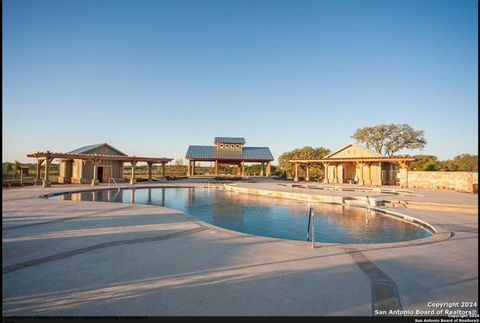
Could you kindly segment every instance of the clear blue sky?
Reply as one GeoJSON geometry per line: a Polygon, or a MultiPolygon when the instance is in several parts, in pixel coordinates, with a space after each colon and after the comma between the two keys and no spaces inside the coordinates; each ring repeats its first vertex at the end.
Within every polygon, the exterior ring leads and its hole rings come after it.
{"type": "Polygon", "coordinates": [[[214,136],[244,136],[249,146],[269,146],[276,159],[284,151],[305,146],[323,146],[333,150],[351,142],[351,136],[357,128],[384,123],[408,123],[415,129],[424,130],[428,143],[425,149],[405,152],[434,154],[443,160],[462,153],[478,154],[478,5],[476,0],[384,0],[374,1],[316,0],[312,1],[182,0],[3,0],[3,161],[34,162],[24,154],[36,150],[67,151],[84,145],[106,142],[129,154],[183,158],[189,144],[210,145],[214,136]]]}

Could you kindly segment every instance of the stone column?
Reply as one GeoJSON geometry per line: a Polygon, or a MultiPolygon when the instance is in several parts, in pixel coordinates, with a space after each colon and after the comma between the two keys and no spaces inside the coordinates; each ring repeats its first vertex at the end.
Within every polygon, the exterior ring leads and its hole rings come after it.
{"type": "Polygon", "coordinates": [[[400,168],[399,171],[399,185],[404,188],[407,188],[408,186],[408,166],[406,162],[399,161],[400,168]]]}
{"type": "Polygon", "coordinates": [[[266,176],[270,176],[271,172],[271,163],[272,162],[268,161],[266,167],[266,176]]]}
{"type": "Polygon", "coordinates": [[[94,160],[93,161],[93,178],[91,184],[93,186],[97,185],[99,181],[98,180],[98,161],[94,160]]]}
{"type": "Polygon", "coordinates": [[[294,175],[295,173],[294,180],[296,182],[298,182],[298,163],[295,163],[294,170],[294,175]]]}
{"type": "Polygon", "coordinates": [[[44,189],[45,187],[49,187],[51,186],[51,182],[49,180],[49,170],[50,164],[52,160],[52,158],[48,158],[48,156],[45,160],[45,171],[43,185],[44,189]]]}
{"type": "Polygon", "coordinates": [[[87,179],[83,176],[85,176],[86,169],[85,165],[86,166],[88,162],[88,160],[81,160],[80,164],[79,165],[79,171],[80,184],[84,184],[88,183],[87,179]]]}
{"type": "Polygon", "coordinates": [[[147,163],[148,169],[148,181],[150,182],[154,181],[152,179],[152,163],[150,162],[147,163]]]}
{"type": "MultiPolygon", "coordinates": [[[[132,162],[131,160],[131,166],[132,166],[131,170],[132,170],[130,182],[131,186],[132,185],[136,183],[135,174],[135,168],[137,163],[138,162],[133,160],[132,162]]],[[[134,194],[132,190],[132,195],[134,194]]]]}
{"type": "Polygon", "coordinates": [[[43,160],[39,159],[37,159],[36,171],[36,175],[35,182],[34,181],[35,186],[40,185],[42,185],[41,174],[41,166],[43,162],[43,160]]]}
{"type": "Polygon", "coordinates": [[[328,168],[329,164],[328,163],[324,163],[324,180],[323,182],[328,184],[329,183],[328,172],[328,168]]]}
{"type": "Polygon", "coordinates": [[[259,165],[261,165],[260,172],[260,176],[264,176],[264,163],[263,162],[259,165]]]}
{"type": "Polygon", "coordinates": [[[357,161],[357,166],[358,164],[360,168],[359,183],[360,185],[364,185],[364,162],[360,162],[358,163],[357,161]]]}
{"type": "Polygon", "coordinates": [[[166,176],[166,164],[164,161],[162,164],[162,178],[165,178],[166,176]]]}
{"type": "Polygon", "coordinates": [[[306,180],[307,182],[310,181],[309,174],[309,165],[307,162],[306,167],[306,180]]]}

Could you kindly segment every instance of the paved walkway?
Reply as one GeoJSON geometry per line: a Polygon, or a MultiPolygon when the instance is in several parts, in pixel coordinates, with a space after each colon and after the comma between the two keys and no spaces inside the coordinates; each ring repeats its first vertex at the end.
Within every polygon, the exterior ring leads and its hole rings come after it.
{"type": "MultiPolygon", "coordinates": [[[[28,188],[3,190],[3,253],[3,315],[133,315],[137,316],[174,315],[372,315],[377,311],[396,309],[405,311],[430,310],[429,302],[447,302],[478,301],[478,214],[422,210],[406,208],[401,212],[428,222],[440,232],[429,238],[411,242],[380,244],[319,244],[312,250],[310,243],[253,236],[214,227],[175,210],[156,206],[98,202],[83,202],[48,200],[36,198],[42,194],[67,190],[92,189],[85,185],[63,185],[50,188],[28,188]]],[[[478,196],[462,193],[428,191],[427,199],[469,203],[478,196]]],[[[239,184],[278,190],[289,189],[273,183],[239,184]]],[[[344,194],[344,192],[314,190],[313,194],[344,194]]],[[[168,184],[144,184],[149,186],[172,185],[168,184]]],[[[173,183],[180,185],[199,185],[203,184],[173,183]]],[[[362,192],[347,192],[354,195],[362,192]]]]}

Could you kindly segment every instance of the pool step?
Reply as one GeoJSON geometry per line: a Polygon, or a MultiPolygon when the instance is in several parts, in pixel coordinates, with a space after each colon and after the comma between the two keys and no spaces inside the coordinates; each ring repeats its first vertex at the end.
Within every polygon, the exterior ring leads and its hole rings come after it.
{"type": "Polygon", "coordinates": [[[442,211],[453,212],[474,213],[478,213],[478,205],[468,205],[452,204],[444,203],[422,202],[418,201],[398,200],[383,200],[383,206],[397,208],[405,208],[422,209],[442,211]]]}

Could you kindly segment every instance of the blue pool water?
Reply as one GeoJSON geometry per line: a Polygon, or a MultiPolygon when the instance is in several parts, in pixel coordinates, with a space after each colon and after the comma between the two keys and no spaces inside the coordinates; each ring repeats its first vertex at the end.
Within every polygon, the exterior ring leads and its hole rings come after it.
{"type": "MultiPolygon", "coordinates": [[[[255,235],[305,241],[308,221],[308,211],[309,207],[307,202],[285,199],[244,194],[214,189],[192,188],[137,188],[139,189],[105,190],[64,194],[51,197],[53,199],[81,201],[99,201],[156,205],[176,209],[209,223],[223,228],[255,235]]],[[[362,208],[320,203],[310,203],[314,207],[315,217],[315,240],[320,242],[339,243],[372,243],[405,241],[423,238],[430,236],[431,232],[412,224],[377,213],[373,211],[369,213],[362,208]]]]}

